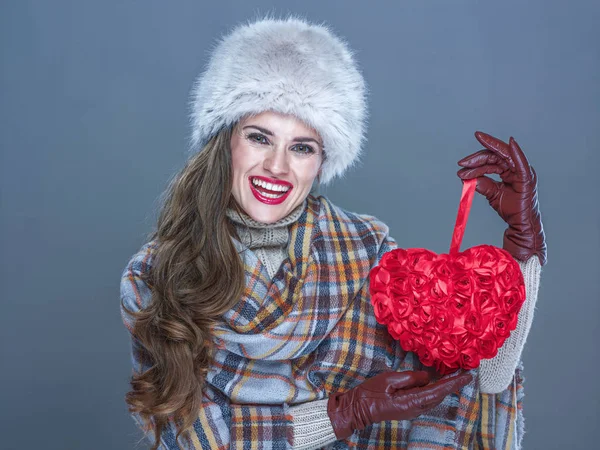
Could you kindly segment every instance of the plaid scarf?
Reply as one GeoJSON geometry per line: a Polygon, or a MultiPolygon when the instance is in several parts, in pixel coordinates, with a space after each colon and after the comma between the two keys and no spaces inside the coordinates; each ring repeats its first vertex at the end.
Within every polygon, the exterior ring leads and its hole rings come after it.
{"type": "MultiPolygon", "coordinates": [[[[223,322],[213,328],[217,350],[213,366],[208,376],[203,406],[194,425],[195,433],[187,443],[189,449],[291,449],[293,437],[288,406],[325,398],[334,391],[345,391],[384,370],[420,370],[425,369],[413,353],[403,351],[375,319],[368,292],[368,273],[385,253],[396,247],[395,241],[389,237],[387,226],[371,216],[355,214],[338,208],[326,198],[309,196],[306,209],[290,229],[289,255],[272,279],[254,253],[235,240],[245,267],[246,289],[242,299],[223,317],[223,322]]],[[[375,424],[327,447],[334,449],[356,448],[361,449],[512,449],[519,448],[523,424],[521,408],[523,391],[520,366],[512,385],[499,395],[480,394],[476,373],[473,382],[463,388],[459,394],[451,394],[437,407],[410,421],[389,421],[375,424]]],[[[121,287],[122,299],[127,307],[139,309],[150,299],[150,292],[138,277],[151,263],[155,242],[148,242],[132,259],[124,272],[121,287]]],[[[175,439],[175,426],[163,432],[161,440],[166,449],[178,449],[175,439]]],[[[132,336],[134,370],[144,370],[132,336]]],[[[123,315],[125,324],[131,329],[128,319],[123,315]]]]}

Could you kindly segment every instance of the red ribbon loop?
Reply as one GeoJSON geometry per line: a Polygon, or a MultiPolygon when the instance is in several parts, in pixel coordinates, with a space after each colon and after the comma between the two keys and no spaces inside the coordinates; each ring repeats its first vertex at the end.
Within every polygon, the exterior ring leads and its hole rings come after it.
{"type": "Polygon", "coordinates": [[[464,234],[477,183],[477,178],[472,178],[474,179],[463,180],[463,187],[458,212],[454,229],[449,253],[454,254],[460,252],[460,247],[464,234]]]}

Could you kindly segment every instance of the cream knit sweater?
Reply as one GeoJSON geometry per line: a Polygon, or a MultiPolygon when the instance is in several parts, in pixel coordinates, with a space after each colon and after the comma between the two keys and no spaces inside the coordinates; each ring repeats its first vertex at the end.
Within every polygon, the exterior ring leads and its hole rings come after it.
{"type": "MultiPolygon", "coordinates": [[[[524,277],[526,288],[526,300],[519,314],[517,327],[499,350],[495,358],[481,361],[479,372],[480,392],[491,394],[499,393],[507,388],[511,382],[529,332],[533,318],[540,280],[541,268],[537,255],[524,262],[518,261],[524,277]]],[[[231,209],[227,211],[227,215],[234,224],[242,243],[254,252],[266,268],[270,277],[274,276],[287,255],[287,246],[289,238],[289,225],[297,220],[306,206],[305,201],[284,218],[273,224],[258,223],[245,214],[239,214],[231,209]]],[[[294,450],[309,450],[322,447],[336,440],[327,411],[327,398],[289,407],[293,418],[294,450]]]]}

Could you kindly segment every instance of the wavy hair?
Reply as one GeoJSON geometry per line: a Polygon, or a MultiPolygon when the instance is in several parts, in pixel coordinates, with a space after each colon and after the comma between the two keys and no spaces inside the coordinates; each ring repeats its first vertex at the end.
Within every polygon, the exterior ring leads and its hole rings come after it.
{"type": "Polygon", "coordinates": [[[147,432],[154,428],[155,442],[151,450],[159,448],[161,434],[171,417],[177,426],[177,439],[189,432],[201,407],[202,391],[214,352],[211,326],[240,299],[244,288],[244,273],[242,263],[230,236],[237,236],[234,226],[227,220],[226,210],[229,206],[239,210],[231,194],[232,175],[230,143],[233,129],[227,127],[213,137],[202,150],[188,160],[185,166],[170,183],[163,199],[156,230],[149,235],[158,242],[151,269],[142,277],[153,292],[149,307],[139,312],[127,311],[136,319],[132,334],[140,342],[144,360],[149,361],[151,367],[142,373],[135,373],[130,380],[131,390],[124,396],[130,412],[140,414],[147,432]]]}

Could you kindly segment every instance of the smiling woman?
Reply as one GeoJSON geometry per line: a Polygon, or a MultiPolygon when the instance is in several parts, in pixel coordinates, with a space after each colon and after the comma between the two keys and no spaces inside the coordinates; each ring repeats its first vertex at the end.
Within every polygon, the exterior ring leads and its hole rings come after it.
{"type": "Polygon", "coordinates": [[[273,223],[285,217],[305,200],[321,170],[323,159],[323,152],[318,133],[293,116],[270,111],[266,111],[242,120],[235,128],[231,141],[232,175],[232,194],[239,207],[254,220],[265,223],[273,223]]]}
{"type": "Polygon", "coordinates": [[[131,335],[133,374],[126,399],[130,412],[153,444],[152,448],[235,449],[303,449],[355,447],[359,449],[519,448],[523,425],[520,356],[530,325],[538,289],[540,262],[545,262],[545,244],[537,202],[535,174],[512,139],[510,146],[488,136],[478,135],[488,149],[462,160],[461,178],[478,178],[478,189],[509,225],[504,247],[518,260],[526,282],[527,298],[516,332],[494,358],[477,370],[444,377],[426,370],[416,354],[405,350],[376,319],[369,295],[369,274],[385,254],[397,247],[386,225],[371,215],[351,213],[310,192],[315,183],[325,184],[342,174],[358,160],[365,134],[366,87],[349,47],[326,27],[291,18],[284,20],[267,19],[240,26],[222,39],[192,91],[192,156],[169,187],[155,231],[123,271],[121,282],[121,316],[131,335]],[[500,172],[503,182],[495,184],[483,174],[500,172]]]}

